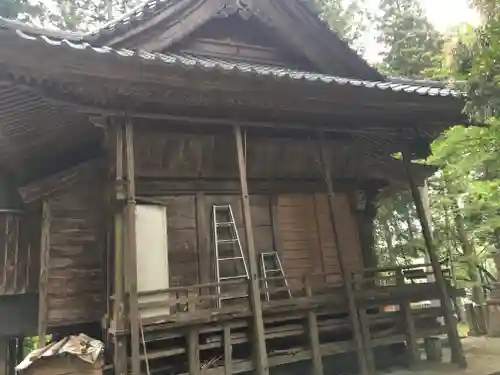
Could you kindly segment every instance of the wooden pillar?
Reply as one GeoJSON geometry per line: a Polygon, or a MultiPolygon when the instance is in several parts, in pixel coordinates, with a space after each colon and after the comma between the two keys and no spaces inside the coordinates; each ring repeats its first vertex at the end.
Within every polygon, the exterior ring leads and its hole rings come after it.
{"type": "Polygon", "coordinates": [[[124,266],[124,218],[122,206],[125,198],[124,186],[123,139],[123,127],[117,124],[113,127],[114,133],[114,149],[115,153],[114,158],[115,183],[114,192],[115,213],[114,222],[114,287],[112,332],[114,336],[114,370],[116,375],[127,375],[127,343],[125,331],[125,289],[124,266]]]}
{"type": "MultiPolygon", "coordinates": [[[[406,326],[409,366],[413,367],[417,366],[420,361],[420,350],[417,341],[417,334],[415,324],[412,313],[410,304],[408,300],[404,297],[400,304],[400,310],[402,313],[406,326]]],[[[400,286],[405,286],[404,278],[401,268],[396,271],[397,284],[400,286]]]]}
{"type": "Polygon", "coordinates": [[[22,335],[17,337],[17,342],[16,361],[16,365],[20,363],[24,360],[24,336],[23,337],[22,335]]]}
{"type": "Polygon", "coordinates": [[[17,350],[17,342],[16,338],[13,337],[9,339],[8,344],[8,359],[7,374],[10,375],[16,375],[15,366],[16,368],[17,350]]]}
{"type": "Polygon", "coordinates": [[[357,209],[355,213],[362,254],[363,268],[376,268],[378,264],[378,261],[374,243],[375,242],[374,235],[374,221],[377,215],[376,200],[376,196],[379,190],[367,189],[365,190],[366,198],[366,204],[363,210],[357,209]]]}
{"type": "Polygon", "coordinates": [[[188,330],[188,353],[189,371],[189,375],[200,375],[200,363],[199,340],[199,336],[197,328],[193,327],[188,330]]]}
{"type": "Polygon", "coordinates": [[[224,325],[223,330],[223,334],[224,356],[224,365],[225,375],[232,375],[232,352],[231,331],[231,327],[228,325],[224,325]]]}
{"type": "Polygon", "coordinates": [[[37,332],[39,339],[37,345],[38,348],[43,348],[45,345],[45,339],[47,330],[48,312],[47,300],[48,290],[48,280],[50,248],[50,207],[47,201],[45,199],[42,203],[42,215],[41,232],[40,263],[39,295],[38,329],[37,332]]]}
{"type": "Polygon", "coordinates": [[[443,353],[442,352],[442,342],[440,338],[436,337],[430,337],[424,339],[424,345],[426,356],[427,361],[441,362],[442,360],[443,353]]]}
{"type": "Polygon", "coordinates": [[[6,337],[0,337],[0,375],[8,375],[8,361],[9,358],[8,353],[8,345],[9,339],[6,337]]]}
{"type": "MultiPolygon", "coordinates": [[[[323,367],[321,351],[318,328],[317,319],[316,313],[312,310],[309,310],[307,315],[308,319],[308,330],[312,355],[312,360],[313,368],[312,375],[323,375],[323,367]]],[[[312,290],[311,281],[309,277],[305,277],[304,280],[305,291],[308,298],[312,297],[312,290]]]]}
{"type": "Polygon", "coordinates": [[[263,319],[261,301],[260,295],[259,278],[253,230],[247,181],[245,153],[243,146],[241,128],[235,125],[234,129],[239,173],[241,188],[244,223],[247,241],[247,256],[250,279],[250,300],[252,309],[254,336],[254,350],[256,370],[256,374],[261,375],[268,375],[269,373],[263,319]]]}
{"type": "MultiPolygon", "coordinates": [[[[211,282],[211,249],[210,245],[209,220],[209,216],[207,213],[207,204],[205,192],[198,192],[196,195],[196,224],[197,236],[198,258],[198,266],[199,270],[200,284],[206,284],[211,282]]],[[[209,288],[202,288],[201,293],[204,294],[209,294],[209,288]]]]}
{"type": "Polygon", "coordinates": [[[133,126],[131,120],[126,120],[125,129],[126,172],[127,182],[126,224],[126,232],[127,236],[125,257],[126,261],[126,276],[129,298],[129,314],[130,326],[132,366],[132,375],[140,375],[140,326],[138,305],[137,282],[137,267],[135,213],[135,208],[136,204],[135,197],[135,166],[134,149],[133,126]]]}
{"type": "Polygon", "coordinates": [[[445,320],[450,348],[452,353],[452,360],[462,368],[467,368],[467,363],[457,328],[457,322],[455,318],[450,296],[449,296],[447,284],[444,278],[439,259],[434,243],[427,214],[418,188],[411,171],[411,159],[409,155],[405,153],[404,161],[409,181],[411,191],[415,204],[422,230],[428,254],[436,280],[436,283],[439,291],[441,303],[443,307],[445,320]]]}
{"type": "Polygon", "coordinates": [[[350,318],[352,323],[353,337],[356,349],[359,368],[361,375],[367,375],[375,372],[375,368],[368,359],[368,351],[371,351],[371,347],[366,347],[363,335],[361,323],[353,288],[351,273],[345,259],[343,249],[341,249],[336,223],[334,199],[335,195],[331,178],[331,172],[325,163],[323,146],[321,138],[318,143],[319,159],[319,163],[322,174],[326,184],[328,197],[330,221],[331,220],[335,244],[339,261],[339,266],[344,284],[347,299],[350,318]]]}

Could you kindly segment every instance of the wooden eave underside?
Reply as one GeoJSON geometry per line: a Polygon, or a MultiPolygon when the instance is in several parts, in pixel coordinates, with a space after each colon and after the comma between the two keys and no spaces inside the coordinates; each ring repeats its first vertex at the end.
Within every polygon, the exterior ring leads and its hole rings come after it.
{"type": "MultiPolygon", "coordinates": [[[[251,16],[256,18],[269,29],[272,36],[276,36],[286,47],[296,53],[304,56],[315,65],[320,72],[374,80],[379,80],[383,77],[370,66],[331,31],[309,10],[302,4],[295,0],[278,1],[260,0],[247,1],[246,12],[251,12],[251,16]]],[[[104,35],[94,41],[99,44],[116,47],[139,48],[146,51],[155,52],[169,49],[222,12],[226,14],[237,11],[238,6],[236,0],[181,0],[159,11],[149,18],[116,30],[108,36],[104,35]]]]}
{"type": "MultiPolygon", "coordinates": [[[[38,179],[99,155],[104,134],[97,121],[91,122],[87,114],[81,113],[82,107],[77,105],[63,104],[29,92],[18,86],[0,89],[0,114],[2,139],[0,141],[0,163],[8,168],[14,169],[20,182],[25,183],[38,179]]],[[[388,148],[391,144],[384,138],[360,134],[333,133],[329,132],[327,137],[340,143],[331,149],[347,148],[351,150],[345,160],[337,160],[336,178],[354,181],[374,179],[404,185],[406,175],[400,162],[390,159],[388,148]]],[[[249,134],[249,153],[257,155],[267,155],[276,162],[288,156],[281,155],[284,150],[273,139],[303,140],[301,146],[313,145],[316,134],[304,128],[295,130],[287,128],[264,128],[256,126],[249,134]],[[277,147],[276,151],[269,150],[272,143],[277,147]],[[311,142],[306,141],[309,136],[311,142]]],[[[197,137],[206,135],[230,133],[230,121],[224,125],[196,121],[168,120],[143,117],[136,117],[136,124],[161,130],[168,123],[168,130],[178,134],[192,134],[197,137]]],[[[66,184],[73,183],[75,176],[70,173],[57,178],[58,183],[54,185],[49,184],[41,190],[55,191],[66,184]]],[[[215,182],[209,177],[209,186],[220,186],[220,190],[231,189],[224,181],[215,182]]],[[[252,185],[257,192],[265,189],[266,181],[254,181],[252,185]]],[[[422,178],[432,173],[424,167],[416,166],[418,175],[422,178]]],[[[211,155],[205,144],[203,148],[207,153],[200,153],[201,161],[211,155]]],[[[167,184],[171,190],[176,190],[176,184],[172,182],[167,184]]],[[[182,143],[175,143],[171,147],[185,148],[182,143]]],[[[300,151],[307,158],[311,157],[305,149],[300,151]]],[[[191,178],[204,178],[203,175],[195,174],[191,178]]],[[[178,176],[183,180],[188,176],[178,176]]],[[[314,178],[314,174],[305,178],[314,178]]],[[[287,179],[281,183],[287,185],[287,179]]],[[[147,174],[143,178],[151,178],[147,174]]],[[[314,169],[314,162],[310,167],[314,169]]],[[[312,185],[317,183],[311,180],[312,185]]]]}
{"type": "MultiPolygon", "coordinates": [[[[302,129],[305,139],[319,129],[334,133],[334,137],[355,139],[361,146],[367,160],[372,160],[365,169],[386,178],[400,167],[398,162],[390,160],[389,153],[401,150],[417,133],[433,139],[448,126],[461,120],[461,101],[448,97],[437,98],[419,95],[349,86],[237,73],[207,70],[147,61],[67,47],[57,47],[22,39],[15,42],[0,32],[2,51],[0,55],[0,117],[1,123],[0,162],[12,169],[20,171],[23,181],[28,182],[65,168],[94,156],[99,152],[103,132],[89,121],[89,116],[130,116],[162,127],[166,122],[184,127],[189,124],[202,128],[238,124],[245,127],[264,128],[276,128],[286,133],[288,129],[302,129]]],[[[404,180],[404,172],[395,172],[394,179],[404,180]]]]}

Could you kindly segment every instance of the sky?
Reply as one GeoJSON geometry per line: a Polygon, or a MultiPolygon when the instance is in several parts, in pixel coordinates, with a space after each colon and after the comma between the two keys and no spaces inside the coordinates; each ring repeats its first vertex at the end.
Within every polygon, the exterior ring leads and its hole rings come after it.
{"type": "MultiPolygon", "coordinates": [[[[464,22],[476,25],[480,22],[478,14],[468,6],[468,0],[420,0],[428,18],[436,27],[440,32],[445,32],[455,25],[464,22]]],[[[380,60],[379,54],[382,47],[373,40],[367,40],[365,43],[366,52],[364,57],[371,62],[376,62],[380,60]]],[[[377,7],[378,0],[371,0],[371,5],[375,10],[377,7]]]]}
{"type": "Polygon", "coordinates": [[[465,22],[475,25],[479,22],[479,15],[469,7],[466,0],[421,0],[430,21],[435,24],[440,31],[444,31],[455,24],[465,22]]]}

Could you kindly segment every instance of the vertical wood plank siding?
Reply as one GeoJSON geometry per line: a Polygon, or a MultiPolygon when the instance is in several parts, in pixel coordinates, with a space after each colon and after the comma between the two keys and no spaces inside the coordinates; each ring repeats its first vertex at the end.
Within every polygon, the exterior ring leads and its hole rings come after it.
{"type": "Polygon", "coordinates": [[[104,254],[105,242],[101,225],[104,225],[104,217],[101,212],[104,195],[97,177],[72,186],[66,190],[47,199],[51,210],[49,273],[48,288],[48,326],[55,326],[85,322],[98,321],[105,314],[105,299],[104,254]]]}
{"type": "Polygon", "coordinates": [[[0,296],[21,294],[38,291],[39,255],[38,247],[39,245],[39,212],[30,207],[25,214],[20,214],[4,213],[0,214],[0,296]]]}
{"type": "MultiPolygon", "coordinates": [[[[335,273],[339,276],[329,276],[326,281],[331,282],[340,281],[340,271],[338,258],[331,221],[328,211],[328,197],[324,194],[316,194],[312,195],[304,194],[298,195],[281,195],[278,200],[278,211],[280,231],[282,237],[284,266],[289,276],[296,277],[303,276],[310,273],[335,273]]],[[[340,217],[339,224],[340,241],[344,249],[350,249],[346,256],[347,262],[352,269],[358,269],[362,267],[361,252],[355,219],[349,206],[347,194],[338,194],[335,198],[336,217],[340,217]]],[[[290,286],[297,289],[300,285],[300,280],[293,278],[290,286]]],[[[317,284],[319,280],[314,280],[313,284],[317,284]]]]}

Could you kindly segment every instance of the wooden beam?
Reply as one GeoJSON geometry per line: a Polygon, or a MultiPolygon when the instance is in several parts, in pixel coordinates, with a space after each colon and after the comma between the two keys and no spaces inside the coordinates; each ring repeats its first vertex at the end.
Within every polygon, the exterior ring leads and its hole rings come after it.
{"type": "Polygon", "coordinates": [[[241,128],[238,126],[234,127],[239,174],[240,180],[244,222],[247,241],[247,258],[250,276],[250,299],[253,316],[254,330],[254,349],[256,374],[261,375],[269,375],[267,351],[266,350],[265,333],[262,312],[262,305],[260,296],[259,275],[257,263],[255,246],[248,189],[247,182],[247,176],[245,155],[245,151],[243,145],[241,128]]]}
{"type": "MultiPolygon", "coordinates": [[[[385,136],[400,136],[405,134],[400,126],[401,122],[384,122],[384,125],[372,125],[364,127],[354,127],[350,124],[346,122],[341,124],[337,123],[335,127],[331,126],[325,120],[325,123],[310,123],[287,121],[266,121],[246,120],[242,119],[236,120],[226,117],[205,117],[197,116],[177,115],[166,113],[135,111],[131,111],[126,114],[131,118],[150,120],[164,120],[172,122],[180,122],[201,125],[236,125],[244,127],[254,127],[278,129],[317,130],[333,133],[348,134],[380,135],[382,131],[385,136]]],[[[87,114],[91,116],[97,115],[115,117],[123,116],[123,111],[119,110],[81,104],[67,103],[60,99],[60,104],[72,104],[76,106],[77,112],[87,114]]]]}
{"type": "Polygon", "coordinates": [[[93,159],[57,173],[40,180],[31,183],[20,188],[19,190],[24,202],[33,202],[49,196],[68,187],[77,182],[89,174],[89,172],[94,171],[98,166],[98,160],[93,159]]]}
{"type": "Polygon", "coordinates": [[[123,150],[123,127],[116,123],[113,127],[115,137],[114,152],[114,164],[115,177],[114,196],[115,211],[114,224],[114,288],[112,332],[115,340],[114,345],[114,367],[116,375],[128,375],[127,345],[125,331],[125,290],[124,267],[124,217],[122,207],[124,197],[123,186],[124,171],[123,150]]]}
{"type": "Polygon", "coordinates": [[[178,1],[166,10],[159,12],[151,18],[137,27],[133,27],[117,36],[113,37],[106,42],[106,45],[113,47],[118,45],[122,45],[128,41],[136,37],[142,33],[162,23],[168,22],[169,18],[184,11],[194,0],[182,0],[178,1]]]}
{"type": "Polygon", "coordinates": [[[47,305],[48,288],[50,249],[50,207],[48,201],[44,200],[42,204],[41,242],[40,251],[40,268],[39,291],[39,302],[38,325],[38,329],[37,333],[39,338],[37,345],[39,349],[45,347],[45,337],[47,332],[48,318],[48,303],[47,305]]]}
{"type": "Polygon", "coordinates": [[[190,34],[214,17],[221,8],[228,3],[228,0],[213,0],[208,2],[202,2],[201,6],[196,6],[193,10],[186,12],[172,25],[165,31],[156,36],[146,43],[140,46],[141,50],[149,52],[158,52],[163,50],[190,34]]]}
{"type": "MultiPolygon", "coordinates": [[[[214,179],[200,180],[195,178],[191,179],[159,179],[137,178],[137,193],[141,200],[151,199],[155,196],[168,195],[195,195],[201,190],[206,194],[236,194],[240,192],[241,188],[238,180],[234,179],[214,179]]],[[[317,193],[326,192],[324,182],[320,180],[292,179],[285,179],[278,181],[259,180],[253,179],[248,181],[249,194],[266,194],[274,191],[278,191],[282,194],[307,193],[317,193]]],[[[349,180],[334,180],[335,191],[343,191],[347,192],[355,187],[354,182],[349,180]]],[[[151,201],[150,203],[159,204],[151,201]]]]}
{"type": "MultiPolygon", "coordinates": [[[[312,355],[312,360],[313,368],[312,375],[323,375],[324,373],[321,351],[316,313],[311,309],[307,312],[308,322],[308,329],[310,344],[312,355]]],[[[312,291],[311,280],[309,277],[305,277],[304,282],[306,297],[312,297],[312,291]]]]}
{"type": "Polygon", "coordinates": [[[319,166],[326,184],[328,195],[329,211],[337,254],[339,261],[339,266],[344,283],[344,286],[348,303],[349,313],[352,324],[354,342],[355,344],[359,367],[361,375],[368,375],[373,373],[374,369],[370,368],[370,364],[367,358],[367,350],[371,350],[371,348],[365,348],[364,339],[353,288],[351,273],[349,266],[345,259],[343,250],[340,245],[339,236],[339,232],[337,229],[335,211],[335,204],[334,199],[335,195],[330,169],[326,166],[322,139],[319,139],[317,146],[319,157],[319,166]]]}
{"type": "Polygon", "coordinates": [[[136,242],[135,209],[136,205],[135,198],[135,169],[134,148],[133,125],[130,120],[126,120],[125,129],[126,172],[127,182],[126,224],[127,234],[125,258],[126,260],[126,278],[128,287],[129,299],[129,312],[131,339],[132,369],[132,375],[140,375],[140,319],[138,305],[137,282],[137,265],[136,242]]]}
{"type": "Polygon", "coordinates": [[[231,328],[230,326],[226,324],[223,328],[223,334],[224,356],[224,365],[225,375],[232,375],[232,351],[231,332],[231,328]]]}
{"type": "Polygon", "coordinates": [[[440,294],[441,303],[443,307],[445,320],[450,348],[452,352],[452,358],[453,362],[457,363],[460,368],[467,368],[467,363],[457,328],[457,322],[455,318],[446,280],[444,278],[442,270],[430,227],[427,214],[424,206],[420,192],[411,172],[411,158],[408,153],[404,153],[404,160],[407,172],[412,195],[414,200],[417,212],[421,226],[427,250],[440,294]]]}

